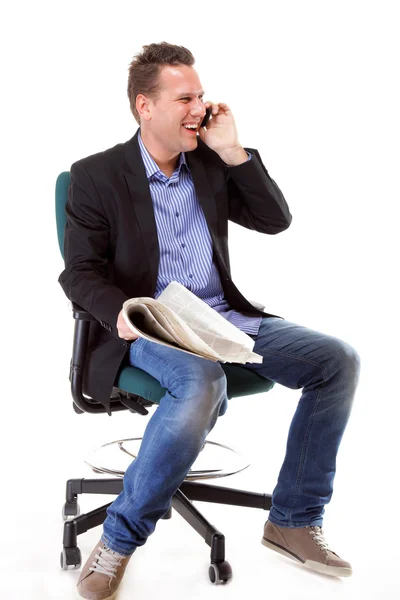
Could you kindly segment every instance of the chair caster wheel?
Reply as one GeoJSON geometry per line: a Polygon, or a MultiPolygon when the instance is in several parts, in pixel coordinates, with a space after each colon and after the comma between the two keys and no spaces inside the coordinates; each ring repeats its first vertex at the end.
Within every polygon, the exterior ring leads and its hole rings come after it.
{"type": "Polygon", "coordinates": [[[81,553],[79,547],[73,548],[63,548],[63,551],[61,552],[60,559],[61,568],[64,570],[69,570],[67,569],[75,570],[81,568],[81,553]]]}
{"type": "Polygon", "coordinates": [[[216,584],[225,583],[232,578],[232,569],[230,565],[227,561],[224,561],[219,563],[211,563],[209,570],[209,576],[211,583],[216,584]]]}
{"type": "Polygon", "coordinates": [[[71,520],[76,517],[80,515],[80,508],[79,503],[76,503],[76,507],[72,505],[72,506],[67,507],[67,504],[64,504],[62,508],[62,517],[64,521],[71,520]]]}

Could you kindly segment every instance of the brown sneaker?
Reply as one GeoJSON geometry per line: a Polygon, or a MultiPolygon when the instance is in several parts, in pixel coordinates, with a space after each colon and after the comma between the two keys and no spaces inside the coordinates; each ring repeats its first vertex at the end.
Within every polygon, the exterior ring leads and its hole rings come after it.
{"type": "Polygon", "coordinates": [[[267,521],[264,528],[264,535],[261,541],[263,545],[285,556],[301,563],[306,567],[324,574],[341,577],[349,577],[352,573],[352,568],[350,564],[339,557],[336,553],[329,549],[327,543],[324,538],[323,529],[319,526],[310,526],[299,528],[284,528],[267,521]]]}
{"type": "Polygon", "coordinates": [[[108,548],[100,541],[96,546],[82,569],[77,586],[78,593],[84,598],[88,600],[111,600],[115,598],[118,587],[121,581],[128,563],[131,556],[124,556],[113,551],[108,548]]]}

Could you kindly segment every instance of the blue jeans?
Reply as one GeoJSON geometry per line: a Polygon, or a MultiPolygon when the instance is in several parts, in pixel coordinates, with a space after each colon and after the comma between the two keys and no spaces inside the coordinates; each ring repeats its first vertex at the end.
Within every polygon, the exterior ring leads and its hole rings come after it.
{"type": "MultiPolygon", "coordinates": [[[[302,394],[289,429],[286,453],[273,494],[269,521],[283,527],[304,527],[310,525],[322,525],[325,504],[331,499],[336,468],[336,456],[351,410],[360,372],[359,355],[350,345],[339,339],[276,317],[262,318],[258,335],[252,336],[255,341],[254,352],[263,355],[263,364],[249,363],[243,366],[290,389],[302,389],[302,394]]],[[[131,555],[138,546],[143,545],[154,530],[157,522],[170,509],[172,497],[196,459],[208,434],[228,406],[226,377],[220,364],[139,338],[131,344],[130,363],[154,376],[167,390],[147,425],[138,455],[125,472],[124,489],[108,509],[101,540],[110,548],[124,555],[131,555]]]]}

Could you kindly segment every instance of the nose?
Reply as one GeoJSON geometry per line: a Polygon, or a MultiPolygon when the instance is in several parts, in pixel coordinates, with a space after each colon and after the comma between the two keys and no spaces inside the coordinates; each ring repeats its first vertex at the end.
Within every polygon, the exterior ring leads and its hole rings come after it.
{"type": "Polygon", "coordinates": [[[204,104],[202,100],[198,98],[194,102],[191,108],[191,114],[195,117],[204,117],[206,112],[206,110],[204,104]]]}

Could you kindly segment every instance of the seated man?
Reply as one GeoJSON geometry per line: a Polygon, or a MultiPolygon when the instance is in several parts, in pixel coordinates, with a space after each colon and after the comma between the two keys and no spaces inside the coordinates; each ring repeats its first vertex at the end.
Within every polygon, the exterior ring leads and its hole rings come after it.
{"type": "Polygon", "coordinates": [[[157,522],[169,509],[172,497],[193,464],[216,420],[227,408],[226,376],[220,364],[136,337],[125,324],[121,312],[123,302],[131,297],[148,296],[156,298],[172,280],[180,282],[234,325],[255,339],[254,352],[263,356],[263,362],[243,365],[260,375],[292,389],[303,389],[288,435],[286,454],[272,498],[272,505],[262,539],[264,545],[308,567],[330,575],[350,576],[352,567],[329,548],[322,531],[324,507],[331,499],[337,452],[348,420],[359,376],[359,355],[350,345],[340,339],[317,332],[256,308],[240,292],[231,280],[227,240],[228,219],[257,232],[274,235],[288,228],[292,218],[280,189],[268,173],[257,150],[240,146],[232,112],[225,103],[204,102],[202,87],[189,49],[165,43],[146,45],[130,64],[128,87],[129,105],[140,127],[130,141],[73,163],[65,235],[65,268],[59,280],[67,296],[97,318],[91,325],[84,385],[85,392],[108,407],[114,380],[123,359],[152,375],[168,390],[148,423],[137,459],[126,469],[123,490],[108,509],[101,538],[82,570],[77,587],[82,597],[97,600],[109,598],[118,587],[130,557],[154,530],[157,522]],[[206,127],[200,127],[208,107],[213,114],[206,127]]]}

